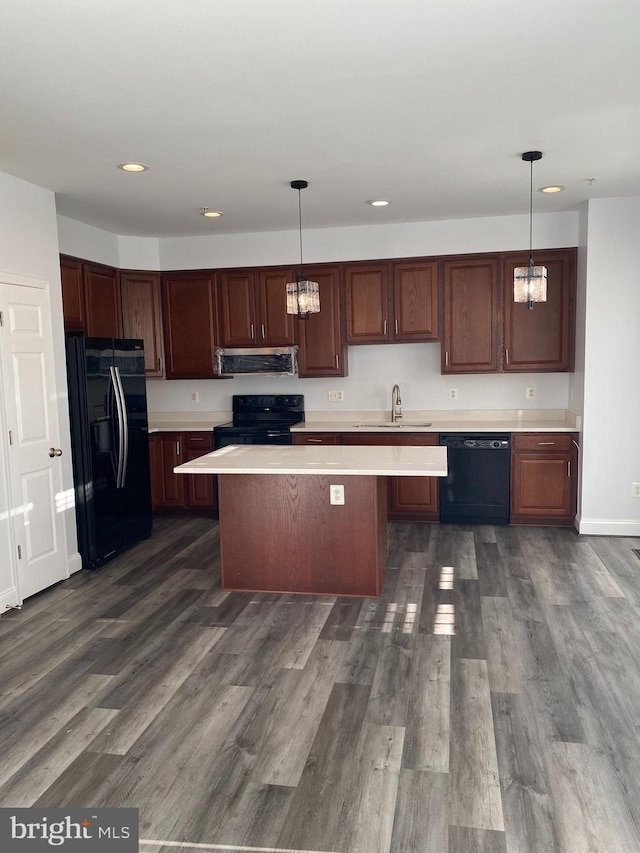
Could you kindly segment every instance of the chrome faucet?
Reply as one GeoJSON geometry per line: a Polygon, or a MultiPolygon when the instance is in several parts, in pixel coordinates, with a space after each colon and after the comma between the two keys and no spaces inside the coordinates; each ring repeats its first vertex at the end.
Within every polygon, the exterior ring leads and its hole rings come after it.
{"type": "Polygon", "coordinates": [[[398,384],[394,384],[392,391],[391,422],[393,423],[402,418],[401,401],[400,389],[398,384]]]}

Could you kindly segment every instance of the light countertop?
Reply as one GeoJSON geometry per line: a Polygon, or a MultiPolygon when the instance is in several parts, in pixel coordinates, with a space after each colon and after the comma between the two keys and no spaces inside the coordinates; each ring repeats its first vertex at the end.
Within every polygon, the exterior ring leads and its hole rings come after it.
{"type": "Polygon", "coordinates": [[[347,446],[288,446],[242,445],[225,447],[173,468],[175,473],[204,474],[305,474],[379,476],[447,476],[447,455],[445,447],[347,446]]]}
{"type": "Polygon", "coordinates": [[[400,434],[408,432],[440,433],[457,432],[473,433],[482,432],[576,432],[576,427],[568,424],[565,420],[557,418],[541,419],[497,419],[493,420],[475,419],[449,419],[425,421],[415,421],[404,418],[392,427],[389,421],[368,421],[367,419],[355,420],[351,423],[342,420],[338,421],[308,420],[291,428],[293,433],[314,433],[318,432],[357,433],[376,432],[385,433],[396,432],[400,434]]]}

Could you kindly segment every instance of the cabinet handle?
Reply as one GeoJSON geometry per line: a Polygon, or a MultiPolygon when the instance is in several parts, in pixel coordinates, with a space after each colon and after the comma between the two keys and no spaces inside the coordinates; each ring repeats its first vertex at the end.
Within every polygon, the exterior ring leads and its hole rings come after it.
{"type": "Polygon", "coordinates": [[[544,446],[551,445],[551,446],[555,445],[555,441],[543,441],[538,443],[539,446],[544,446]]]}
{"type": "Polygon", "coordinates": [[[308,438],[307,441],[307,443],[322,443],[322,440],[320,439],[308,438]]]}
{"type": "Polygon", "coordinates": [[[505,349],[505,359],[507,366],[509,363],[509,349],[505,349]]]}
{"type": "Polygon", "coordinates": [[[178,441],[176,441],[176,456],[179,457],[180,455],[180,442],[178,441]]]}
{"type": "Polygon", "coordinates": [[[383,334],[386,335],[387,333],[387,322],[386,318],[383,322],[383,334]]]}
{"type": "Polygon", "coordinates": [[[254,336],[254,325],[252,322],[250,325],[250,336],[253,340],[254,336]]]}
{"type": "Polygon", "coordinates": [[[339,369],[339,356],[337,353],[335,356],[335,363],[336,369],[339,369]]]}
{"type": "Polygon", "coordinates": [[[567,460],[567,475],[569,479],[571,476],[571,464],[570,460],[567,460]]]}
{"type": "Polygon", "coordinates": [[[398,321],[396,318],[395,323],[395,334],[398,335],[399,326],[398,325],[398,321]]]}
{"type": "Polygon", "coordinates": [[[265,325],[263,324],[261,324],[261,334],[263,339],[266,337],[265,332],[265,325]]]}
{"type": "Polygon", "coordinates": [[[449,364],[449,355],[448,351],[445,351],[445,366],[448,366],[449,364]]]}
{"type": "Polygon", "coordinates": [[[191,440],[193,442],[203,442],[204,440],[204,438],[196,437],[191,437],[190,441],[191,440]]]}

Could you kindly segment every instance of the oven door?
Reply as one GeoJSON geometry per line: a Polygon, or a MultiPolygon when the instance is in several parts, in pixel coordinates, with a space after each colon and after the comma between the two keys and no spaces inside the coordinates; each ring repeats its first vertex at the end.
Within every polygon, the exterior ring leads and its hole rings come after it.
{"type": "Polygon", "coordinates": [[[215,427],[214,432],[214,448],[218,449],[230,445],[252,444],[273,445],[292,445],[292,436],[290,430],[286,428],[273,427],[253,428],[248,429],[243,427],[215,427]]]}

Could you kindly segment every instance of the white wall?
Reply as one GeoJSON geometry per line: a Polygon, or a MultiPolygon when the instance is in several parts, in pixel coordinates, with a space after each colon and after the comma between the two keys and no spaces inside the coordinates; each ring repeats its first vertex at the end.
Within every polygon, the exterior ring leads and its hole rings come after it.
{"type": "Polygon", "coordinates": [[[640,198],[592,200],[588,203],[584,363],[584,418],[582,479],[583,493],[580,532],[640,535],[640,500],[631,497],[631,482],[640,482],[640,396],[638,374],[640,367],[640,275],[638,271],[638,235],[640,231],[640,198]]]}
{"type": "MultiPolygon", "coordinates": [[[[487,218],[308,230],[304,232],[304,263],[500,251],[520,250],[528,246],[529,216],[510,216],[487,218]]],[[[298,231],[288,231],[181,238],[164,238],[160,240],[161,269],[202,269],[223,267],[295,264],[299,254],[298,231]]],[[[534,246],[548,248],[578,245],[578,213],[537,214],[534,218],[534,246]]]]}
{"type": "Polygon", "coordinates": [[[159,239],[151,238],[120,236],[117,238],[119,262],[117,266],[121,269],[142,270],[160,270],[159,239]]]}
{"type": "Polygon", "coordinates": [[[81,222],[58,215],[59,253],[118,267],[119,263],[119,253],[118,236],[81,222]]]}
{"type": "MultiPolygon", "coordinates": [[[[66,372],[57,226],[54,197],[53,193],[0,172],[0,271],[48,281],[50,286],[57,399],[61,446],[63,453],[61,461],[63,490],[73,489],[73,481],[66,385],[66,372]]],[[[71,561],[77,554],[75,512],[71,507],[66,513],[65,521],[68,554],[71,561]]],[[[5,444],[0,441],[0,475],[7,465],[5,444]]],[[[0,591],[3,587],[8,565],[3,559],[0,568],[0,591]]],[[[0,516],[3,511],[0,505],[0,516]]]]}
{"type": "Polygon", "coordinates": [[[148,408],[152,412],[188,411],[193,412],[227,412],[231,410],[231,395],[241,393],[299,393],[305,395],[305,406],[308,411],[328,412],[357,411],[383,411],[389,409],[392,385],[398,382],[401,386],[403,410],[409,410],[566,409],[568,393],[568,374],[472,375],[442,376],[440,372],[440,343],[435,343],[354,346],[348,349],[349,376],[345,378],[309,379],[258,377],[245,377],[223,380],[148,381],[148,408]],[[327,393],[330,389],[344,390],[345,400],[340,403],[328,402],[327,393]],[[536,389],[536,400],[525,400],[525,387],[533,385],[536,389]],[[447,399],[450,386],[458,389],[459,397],[457,401],[447,399]],[[199,392],[199,404],[192,403],[190,397],[192,391],[199,392]]]}

